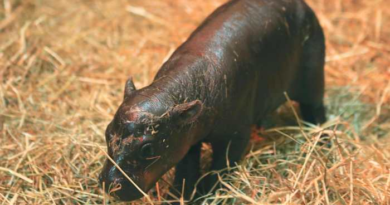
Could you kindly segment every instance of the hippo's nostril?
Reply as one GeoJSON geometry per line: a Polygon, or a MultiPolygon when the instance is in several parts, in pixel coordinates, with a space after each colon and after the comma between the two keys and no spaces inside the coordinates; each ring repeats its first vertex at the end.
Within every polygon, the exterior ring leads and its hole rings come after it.
{"type": "Polygon", "coordinates": [[[145,159],[152,158],[155,154],[154,149],[152,143],[148,143],[144,144],[141,148],[140,153],[141,158],[145,159]]]}

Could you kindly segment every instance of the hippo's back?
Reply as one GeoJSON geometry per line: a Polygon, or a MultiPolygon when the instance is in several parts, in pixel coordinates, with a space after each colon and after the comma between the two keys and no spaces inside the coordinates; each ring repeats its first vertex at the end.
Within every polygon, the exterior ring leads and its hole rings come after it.
{"type": "Polygon", "coordinates": [[[192,34],[176,51],[158,73],[156,79],[169,75],[173,79],[185,78],[189,81],[185,96],[189,96],[189,100],[200,99],[210,108],[214,110],[216,121],[223,127],[234,127],[239,119],[239,124],[252,124],[268,112],[276,108],[285,101],[284,91],[294,96],[302,70],[301,72],[302,51],[306,41],[315,30],[320,29],[318,22],[310,8],[301,0],[233,0],[214,11],[192,34]]]}

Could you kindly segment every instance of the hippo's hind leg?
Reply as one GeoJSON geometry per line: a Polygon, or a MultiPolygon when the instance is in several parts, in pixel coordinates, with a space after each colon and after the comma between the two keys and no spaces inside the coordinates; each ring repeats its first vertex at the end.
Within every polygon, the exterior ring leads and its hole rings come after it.
{"type": "Polygon", "coordinates": [[[319,24],[316,29],[312,29],[314,30],[311,36],[306,41],[304,45],[301,63],[302,74],[298,94],[294,99],[300,103],[300,108],[303,120],[313,124],[321,124],[326,121],[325,108],[323,103],[324,91],[324,72],[325,54],[325,50],[324,35],[321,28],[320,29],[319,24]]]}
{"type": "Polygon", "coordinates": [[[304,120],[312,124],[321,124],[325,122],[326,120],[325,112],[325,108],[323,104],[310,104],[300,103],[300,107],[301,113],[303,120],[304,120]]]}

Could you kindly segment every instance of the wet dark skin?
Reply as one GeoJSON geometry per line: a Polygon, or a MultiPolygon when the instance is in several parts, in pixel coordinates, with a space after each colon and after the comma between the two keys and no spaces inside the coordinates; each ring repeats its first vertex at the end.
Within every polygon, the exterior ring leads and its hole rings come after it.
{"type": "MultiPolygon", "coordinates": [[[[225,4],[212,13],[172,55],[162,66],[154,80],[149,86],[136,90],[131,79],[126,82],[124,99],[106,131],[106,137],[109,155],[137,185],[141,189],[146,192],[171,168],[176,166],[176,174],[171,192],[179,197],[182,189],[184,199],[189,200],[200,175],[200,150],[202,142],[210,143],[213,150],[212,170],[220,170],[226,168],[228,161],[232,166],[240,161],[249,142],[251,126],[260,122],[268,114],[286,101],[285,91],[292,100],[299,102],[303,119],[313,124],[322,124],[325,120],[325,113],[323,104],[324,86],[324,34],[312,10],[302,0],[235,0],[225,4]]],[[[134,200],[143,196],[137,189],[108,159],[99,178],[105,186],[105,191],[119,200],[128,201],[134,200]]],[[[216,175],[211,175],[205,178],[197,193],[207,193],[217,181],[216,175]]]]}

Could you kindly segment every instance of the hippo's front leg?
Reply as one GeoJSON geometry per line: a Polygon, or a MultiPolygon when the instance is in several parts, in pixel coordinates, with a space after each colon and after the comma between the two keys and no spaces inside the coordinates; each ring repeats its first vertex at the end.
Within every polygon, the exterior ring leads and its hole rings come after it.
{"type": "Polygon", "coordinates": [[[201,147],[201,143],[192,146],[186,155],[176,166],[176,170],[174,182],[173,186],[170,191],[173,194],[177,196],[182,196],[185,200],[189,200],[194,190],[196,183],[200,176],[200,165],[201,147]],[[184,184],[184,189],[182,188],[184,184]]]}
{"type": "MultiPolygon", "coordinates": [[[[234,167],[241,160],[244,153],[249,143],[251,130],[252,129],[248,128],[241,131],[233,133],[232,135],[227,135],[224,141],[213,142],[211,143],[213,151],[213,159],[211,167],[211,171],[215,171],[224,170],[219,174],[221,175],[229,171],[224,168],[227,168],[229,162],[229,166],[234,167]]],[[[218,180],[218,175],[214,173],[211,173],[205,178],[203,190],[206,193],[210,191],[217,191],[214,188],[218,180]]]]}

